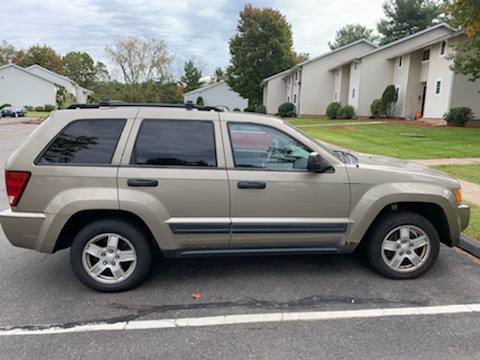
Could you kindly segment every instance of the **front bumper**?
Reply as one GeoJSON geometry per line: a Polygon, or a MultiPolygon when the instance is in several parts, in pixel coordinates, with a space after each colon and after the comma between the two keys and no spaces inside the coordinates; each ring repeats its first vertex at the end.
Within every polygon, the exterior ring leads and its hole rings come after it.
{"type": "Polygon", "coordinates": [[[42,251],[41,237],[42,229],[46,219],[46,215],[40,213],[14,212],[9,209],[2,212],[0,212],[0,222],[8,240],[9,240],[12,245],[20,247],[42,251]]]}
{"type": "Polygon", "coordinates": [[[470,219],[470,207],[467,205],[463,205],[463,204],[458,206],[458,212],[459,222],[460,232],[462,232],[468,227],[470,219]]]}

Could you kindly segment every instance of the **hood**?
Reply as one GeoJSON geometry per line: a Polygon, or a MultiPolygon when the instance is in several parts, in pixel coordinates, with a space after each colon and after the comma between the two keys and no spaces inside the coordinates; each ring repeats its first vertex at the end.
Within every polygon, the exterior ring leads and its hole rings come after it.
{"type": "Polygon", "coordinates": [[[449,177],[447,174],[441,171],[435,170],[424,165],[419,164],[412,161],[407,161],[399,159],[383,156],[373,155],[369,154],[355,153],[355,157],[357,157],[359,165],[371,165],[400,170],[404,170],[408,171],[417,172],[438,176],[445,177],[449,177]]]}

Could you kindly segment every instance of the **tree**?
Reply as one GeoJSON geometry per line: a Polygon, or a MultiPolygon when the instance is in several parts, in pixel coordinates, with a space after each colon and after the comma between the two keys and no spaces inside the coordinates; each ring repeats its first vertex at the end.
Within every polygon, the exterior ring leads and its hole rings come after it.
{"type": "Polygon", "coordinates": [[[172,59],[168,52],[164,41],[151,38],[145,38],[130,36],[116,42],[112,45],[106,48],[106,53],[109,59],[119,68],[127,87],[128,95],[128,100],[135,101],[139,98],[139,84],[143,82],[147,82],[151,80],[162,83],[169,78],[169,73],[168,68],[172,59]]]}
{"type": "Polygon", "coordinates": [[[259,84],[264,78],[288,69],[298,62],[298,58],[293,49],[293,44],[291,27],[284,16],[277,10],[269,8],[257,8],[247,4],[241,12],[237,27],[237,33],[230,39],[229,44],[231,57],[230,64],[227,69],[226,80],[231,88],[245,98],[249,99],[250,104],[255,105],[262,104],[262,90],[259,84]]]}
{"type": "Polygon", "coordinates": [[[106,66],[103,62],[97,61],[95,65],[95,81],[98,82],[105,81],[109,81],[110,79],[110,75],[108,70],[106,66]]]}
{"type": "Polygon", "coordinates": [[[96,78],[96,72],[95,65],[94,61],[88,53],[84,52],[69,52],[62,58],[62,62],[64,67],[65,75],[76,82],[81,86],[88,87],[92,85],[96,78]]]}
{"type": "Polygon", "coordinates": [[[381,40],[382,45],[396,40],[424,29],[439,21],[439,18],[442,12],[441,7],[433,0],[387,0],[383,6],[385,18],[381,19],[377,25],[378,32],[383,36],[381,40]]]}
{"type": "Polygon", "coordinates": [[[204,84],[201,80],[202,76],[203,76],[201,70],[197,68],[194,64],[192,60],[188,60],[184,66],[184,73],[179,80],[183,83],[184,92],[188,92],[192,90],[196,89],[202,86],[204,84]]]}
{"type": "Polygon", "coordinates": [[[344,26],[338,30],[335,34],[335,38],[332,42],[328,42],[328,46],[330,47],[330,50],[333,50],[351,43],[361,39],[365,39],[372,42],[376,42],[378,38],[373,34],[373,30],[359,24],[349,24],[344,26]]]}
{"type": "Polygon", "coordinates": [[[210,83],[214,83],[219,82],[225,80],[225,74],[224,70],[220,67],[218,67],[217,69],[216,67],[214,74],[211,76],[210,83]]]}
{"type": "Polygon", "coordinates": [[[61,58],[53,49],[45,45],[42,46],[38,45],[33,45],[26,51],[18,51],[12,61],[18,65],[24,67],[26,67],[37,64],[47,69],[59,74],[64,74],[64,69],[61,58]]]}
{"type": "Polygon", "coordinates": [[[459,26],[463,28],[467,37],[466,41],[458,43],[454,48],[453,56],[453,71],[469,77],[472,82],[480,78],[480,0],[452,0],[447,7],[447,14],[451,16],[455,26],[459,26]]]}
{"type": "Polygon", "coordinates": [[[3,65],[11,63],[15,57],[16,51],[15,47],[4,40],[0,43],[0,66],[3,65]]]}

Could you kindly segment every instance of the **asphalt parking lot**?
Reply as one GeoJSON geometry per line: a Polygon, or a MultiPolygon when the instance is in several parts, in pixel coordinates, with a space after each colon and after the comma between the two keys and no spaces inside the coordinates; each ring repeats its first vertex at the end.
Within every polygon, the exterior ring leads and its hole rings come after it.
{"type": "MultiPolygon", "coordinates": [[[[414,359],[480,359],[480,311],[451,313],[448,308],[429,315],[416,310],[409,314],[390,316],[369,316],[368,309],[423,309],[431,307],[480,303],[480,262],[458,251],[442,247],[439,260],[432,270],[420,279],[409,281],[394,281],[385,279],[373,272],[360,255],[338,256],[299,256],[220,258],[175,260],[156,257],[154,267],[148,279],[140,288],[126,293],[110,294],[97,293],[80,285],[70,269],[67,250],[50,255],[14,248],[0,231],[0,359],[159,359],[414,359]],[[307,318],[296,321],[260,321],[208,326],[157,326],[162,319],[209,319],[213,316],[228,315],[257,315],[296,312],[322,313],[329,315],[322,319],[307,318]],[[97,330],[94,325],[100,323],[112,324],[149,320],[156,325],[143,329],[97,330]],[[344,316],[349,310],[364,311],[362,317],[344,316]],[[59,333],[41,331],[57,325],[59,333]],[[193,299],[191,294],[198,291],[203,295],[200,300],[193,299]],[[13,328],[25,330],[24,334],[8,333],[13,328]],[[68,332],[68,330],[84,325],[83,331],[68,332]],[[35,329],[40,330],[36,335],[27,332],[35,329]]],[[[2,167],[8,156],[33,129],[36,125],[0,125],[0,162],[2,167]]],[[[0,210],[7,207],[3,176],[0,182],[0,210]]]]}

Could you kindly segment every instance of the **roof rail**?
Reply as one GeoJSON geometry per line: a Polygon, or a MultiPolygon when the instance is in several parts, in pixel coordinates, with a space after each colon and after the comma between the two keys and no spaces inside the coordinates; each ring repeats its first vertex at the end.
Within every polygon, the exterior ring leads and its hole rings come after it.
{"type": "Polygon", "coordinates": [[[223,108],[215,106],[211,106],[197,105],[190,102],[183,104],[172,104],[150,103],[130,103],[119,101],[102,101],[98,103],[78,103],[70,105],[67,109],[96,109],[102,107],[148,107],[171,108],[182,108],[188,110],[196,109],[203,111],[210,111],[223,112],[224,110],[223,108]]]}

